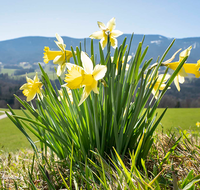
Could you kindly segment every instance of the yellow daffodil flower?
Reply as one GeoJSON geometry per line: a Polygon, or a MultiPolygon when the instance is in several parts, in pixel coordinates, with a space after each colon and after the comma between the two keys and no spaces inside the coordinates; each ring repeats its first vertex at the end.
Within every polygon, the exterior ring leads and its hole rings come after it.
{"type": "Polygon", "coordinates": [[[56,33],[56,37],[58,41],[55,41],[56,45],[59,47],[60,51],[51,51],[48,46],[44,48],[44,62],[47,63],[52,59],[54,64],[58,64],[57,73],[58,77],[59,76],[65,71],[66,67],[66,62],[73,56],[71,51],[67,50],[65,50],[66,46],[64,43],[63,39],[57,34],[56,33]]]}
{"type": "Polygon", "coordinates": [[[197,122],[196,125],[198,127],[200,127],[200,122],[197,122]]]}
{"type": "MultiPolygon", "coordinates": [[[[175,58],[176,54],[182,49],[180,49],[176,52],[174,54],[170,59],[162,63],[163,65],[167,66],[171,69],[174,70],[178,67],[181,62],[185,57],[190,55],[190,52],[192,48],[192,46],[190,46],[179,54],[179,61],[177,62],[170,62],[175,58]]],[[[183,66],[177,75],[174,79],[175,87],[176,85],[177,90],[180,91],[180,87],[179,83],[183,84],[185,80],[184,77],[188,76],[185,70],[185,67],[183,66]]]]}
{"type": "MultiPolygon", "coordinates": [[[[115,73],[117,76],[118,70],[119,58],[117,59],[116,68],[116,73],[115,73]]],[[[128,56],[127,61],[127,63],[129,62],[132,57],[133,56],[128,56]]],[[[125,56],[123,56],[122,61],[122,67],[123,65],[125,60],[125,56]]],[[[126,72],[128,70],[129,66],[129,65],[130,64],[126,64],[126,72]]],[[[114,57],[111,57],[111,61],[113,62],[114,57]]]]}
{"type": "MultiPolygon", "coordinates": [[[[155,99],[157,99],[159,94],[159,91],[160,90],[163,90],[164,89],[166,85],[165,82],[167,82],[167,81],[170,77],[172,75],[166,74],[164,80],[163,77],[165,75],[161,74],[159,75],[157,75],[157,81],[155,78],[156,82],[152,90],[152,94],[154,95],[155,99]],[[162,82],[161,86],[160,84],[161,82],[162,81],[162,82]],[[160,85],[160,87],[158,86],[160,85]],[[159,90],[157,89],[159,88],[159,90]],[[163,82],[162,80],[163,79],[163,82]]],[[[153,77],[149,76],[148,81],[150,82],[152,78],[153,77]]],[[[146,76],[147,75],[144,75],[144,79],[146,76]]],[[[154,81],[153,79],[152,84],[154,81]]],[[[167,88],[170,89],[170,87],[167,88]]]]}
{"type": "Polygon", "coordinates": [[[42,82],[40,82],[38,77],[37,72],[33,80],[29,78],[26,76],[27,83],[26,83],[20,87],[20,90],[24,90],[22,92],[27,98],[27,102],[33,100],[35,98],[36,94],[41,94],[41,89],[43,85],[42,82]]]}
{"type": "MultiPolygon", "coordinates": [[[[71,102],[73,105],[73,99],[71,90],[67,87],[66,86],[67,92],[68,94],[71,102]]],[[[63,95],[63,89],[59,90],[58,91],[60,95],[58,98],[58,99],[60,102],[62,97],[62,100],[64,96],[63,95]],[[61,97],[61,98],[60,99],[60,97],[61,97]]],[[[68,105],[68,102],[66,98],[67,103],[68,105]]]]}
{"type": "Polygon", "coordinates": [[[107,24],[107,26],[105,26],[105,24],[101,22],[97,22],[99,27],[102,30],[100,31],[94,32],[93,34],[89,36],[90,38],[95,39],[101,39],[100,42],[102,48],[103,50],[106,46],[108,41],[108,36],[109,34],[111,45],[114,48],[118,47],[117,46],[117,40],[116,38],[124,33],[122,33],[122,32],[118,30],[114,30],[116,25],[115,20],[115,18],[112,18],[107,24]]]}
{"type": "MultiPolygon", "coordinates": [[[[166,85],[165,82],[167,82],[167,81],[170,77],[170,75],[168,74],[166,74],[164,80],[163,78],[163,82],[162,79],[164,75],[162,74],[161,73],[158,77],[158,78],[153,88],[152,93],[155,97],[155,99],[157,99],[159,94],[159,93],[158,88],[158,86],[159,88],[159,90],[162,90],[164,89],[166,85]],[[160,84],[161,82],[162,80],[162,84],[160,85],[160,84]],[[159,84],[160,86],[161,87],[159,87],[159,84]],[[155,92],[157,91],[157,93],[155,92]]],[[[171,87],[167,88],[170,89],[170,88],[171,87]]]]}
{"type": "Polygon", "coordinates": [[[198,60],[196,64],[192,63],[188,63],[183,65],[184,69],[185,69],[186,73],[190,73],[195,75],[196,78],[199,78],[200,76],[200,60],[198,60]]]}
{"type": "Polygon", "coordinates": [[[83,68],[79,66],[69,63],[67,63],[68,73],[67,75],[66,73],[65,82],[68,83],[63,85],[66,86],[72,89],[76,89],[79,88],[84,87],[83,93],[81,99],[79,103],[79,105],[81,105],[89,95],[92,90],[93,90],[94,93],[98,94],[99,92],[97,87],[98,81],[104,77],[107,70],[107,67],[103,65],[96,65],[94,69],[93,68],[93,64],[90,58],[83,52],[81,52],[81,59],[83,67],[83,68]]]}

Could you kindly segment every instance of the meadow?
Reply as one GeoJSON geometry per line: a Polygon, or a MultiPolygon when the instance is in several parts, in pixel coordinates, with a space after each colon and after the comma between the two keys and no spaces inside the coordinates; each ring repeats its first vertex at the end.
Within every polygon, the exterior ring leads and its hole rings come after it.
{"type": "MultiPolygon", "coordinates": [[[[15,79],[17,79],[21,77],[26,77],[26,75],[31,78],[33,78],[35,75],[35,72],[36,72],[39,72],[38,73],[39,78],[41,76],[41,72],[38,65],[38,68],[33,72],[31,72],[26,74],[18,75],[14,75],[14,72],[18,69],[7,69],[0,66],[1,67],[0,69],[0,73],[4,74],[8,74],[8,76],[13,77],[15,79]]],[[[56,73],[55,73],[54,69],[55,65],[44,65],[44,69],[45,71],[48,75],[51,80],[53,80],[57,79],[56,73]]],[[[23,67],[24,69],[27,67],[23,67]]]]}
{"type": "MultiPolygon", "coordinates": [[[[196,125],[196,121],[200,121],[200,108],[169,108],[166,113],[157,129],[158,133],[162,131],[166,132],[170,130],[177,132],[178,132],[178,129],[185,130],[189,130],[196,131],[198,134],[200,130],[196,125]]],[[[1,120],[0,121],[0,132],[1,130],[0,137],[1,141],[0,142],[0,148],[5,151],[16,151],[20,149],[31,148],[30,144],[29,143],[25,137],[20,131],[12,122],[9,118],[5,118],[1,120]]],[[[158,108],[157,110],[158,116],[162,113],[164,109],[162,108],[158,108]]],[[[23,116],[23,114],[21,110],[15,110],[15,111],[18,115],[23,116]]],[[[30,135],[35,141],[38,139],[31,134],[30,135]]],[[[8,109],[0,109],[0,111],[8,111],[8,109]]]]}
{"type": "MultiPolygon", "coordinates": [[[[130,49],[133,37],[132,35],[128,46],[125,39],[118,49],[116,37],[122,35],[122,32],[113,30],[115,25],[115,17],[107,23],[106,31],[103,23],[97,23],[102,31],[91,34],[91,57],[79,47],[69,50],[65,50],[66,45],[61,37],[57,33],[55,42],[61,51],[53,51],[45,45],[44,52],[44,62],[47,63],[52,60],[58,66],[53,76],[57,75],[60,88],[54,87],[51,80],[53,71],[50,66],[38,64],[41,72],[36,73],[33,80],[27,77],[26,82],[20,89],[26,97],[25,102],[21,97],[14,95],[18,101],[31,115],[20,110],[13,110],[9,105],[9,111],[14,114],[0,121],[1,139],[0,144],[3,162],[0,166],[4,172],[0,180],[0,187],[7,188],[10,184],[10,178],[15,188],[22,187],[34,189],[78,189],[145,189],[180,189],[187,190],[196,187],[200,188],[200,177],[199,173],[200,151],[199,129],[195,124],[200,121],[199,114],[200,108],[192,109],[157,109],[160,101],[173,82],[179,92],[180,84],[184,82],[183,72],[194,74],[196,78],[200,78],[199,67],[199,62],[191,64],[185,63],[190,54],[191,46],[179,53],[179,62],[172,62],[179,50],[168,60],[164,61],[165,57],[176,40],[173,40],[162,56],[157,59],[156,63],[151,64],[152,59],[143,63],[148,47],[143,52],[142,47],[144,39],[139,43],[134,57],[130,56],[130,49]],[[11,169],[21,168],[20,166],[12,167],[11,161],[18,160],[19,156],[23,149],[30,150],[30,146],[23,132],[31,143],[34,153],[30,152],[28,159],[23,157],[24,174],[17,170],[15,176],[11,176],[11,169]],[[93,39],[98,39],[102,38],[99,44],[100,63],[96,64],[93,39]],[[24,177],[19,183],[14,180],[19,174],[24,177]],[[115,50],[114,56],[111,58],[111,45],[115,50]],[[30,161],[32,156],[32,162],[25,165],[24,159],[30,161]],[[170,76],[168,72],[169,68],[175,71],[170,76]],[[36,97],[36,104],[28,103],[36,97]],[[107,52],[105,56],[103,50],[107,45],[107,52]],[[68,62],[73,56],[74,64],[68,62]],[[160,66],[165,68],[161,75],[160,66]],[[63,81],[62,74],[66,77],[63,81]],[[68,69],[65,75],[65,68],[68,69]],[[12,156],[15,152],[17,156],[12,156]],[[37,136],[37,140],[33,135],[37,136]]],[[[26,73],[20,71],[16,74],[26,73]]],[[[28,73],[31,78],[33,73],[28,73]]]]}

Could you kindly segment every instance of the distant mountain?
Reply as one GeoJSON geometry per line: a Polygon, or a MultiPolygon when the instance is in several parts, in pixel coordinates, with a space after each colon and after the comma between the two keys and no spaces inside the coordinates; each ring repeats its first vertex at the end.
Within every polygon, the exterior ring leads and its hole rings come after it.
{"type": "MultiPolygon", "coordinates": [[[[59,50],[55,43],[54,44],[55,37],[24,37],[20,38],[3,41],[0,41],[0,61],[4,64],[17,64],[20,62],[27,62],[31,63],[38,62],[43,62],[43,52],[44,46],[49,46],[51,50],[59,50]]],[[[146,35],[144,40],[143,49],[147,46],[149,47],[145,60],[153,58],[153,62],[152,63],[156,61],[157,57],[162,55],[173,39],[169,38],[159,35],[146,35]]],[[[200,60],[200,37],[196,37],[194,38],[187,38],[177,39],[171,49],[166,58],[166,59],[170,57],[176,51],[180,48],[184,49],[192,45],[193,48],[187,62],[192,62],[196,63],[199,58],[200,60]]],[[[78,39],[67,37],[63,37],[64,43],[67,45],[66,49],[70,49],[71,45],[74,49],[82,43],[82,50],[84,47],[84,39],[78,39]]],[[[139,42],[143,39],[143,35],[134,34],[133,41],[131,47],[131,54],[134,55],[139,42]]],[[[131,37],[129,33],[118,37],[118,44],[120,45],[125,37],[127,37],[127,43],[128,45],[131,37]]],[[[98,55],[99,40],[94,40],[94,52],[98,55]]],[[[88,37],[86,40],[86,50],[89,55],[90,53],[90,40],[88,37]]],[[[178,60],[178,55],[175,59],[178,60]]]]}

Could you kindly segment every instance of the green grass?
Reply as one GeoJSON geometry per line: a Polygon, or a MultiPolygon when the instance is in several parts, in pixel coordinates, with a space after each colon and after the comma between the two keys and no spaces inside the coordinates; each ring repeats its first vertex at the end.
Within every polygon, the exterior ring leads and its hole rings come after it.
{"type": "MultiPolygon", "coordinates": [[[[170,108],[171,109],[168,109],[164,117],[161,122],[162,126],[164,127],[164,131],[166,131],[172,128],[172,130],[176,131],[176,128],[180,127],[182,129],[189,129],[197,131],[199,131],[200,129],[196,127],[196,122],[200,120],[200,108],[178,108],[174,109],[170,108]]],[[[3,118],[5,119],[0,120],[0,140],[1,138],[0,145],[0,150],[2,149],[6,151],[15,151],[21,148],[30,148],[29,142],[27,140],[24,136],[19,130],[8,118],[3,118]]],[[[22,116],[23,114],[21,110],[15,110],[16,113],[22,116]]],[[[157,109],[158,115],[160,115],[164,109],[159,108],[161,109],[157,109]]],[[[158,130],[159,132],[163,128],[159,124],[158,130]]],[[[8,109],[0,109],[0,111],[4,111],[8,109]]],[[[35,137],[34,140],[38,140],[35,137]]]]}
{"type": "MultiPolygon", "coordinates": [[[[0,112],[0,115],[3,115],[4,113],[3,112],[0,112]]],[[[1,111],[1,110],[0,110],[1,111]]]]}
{"type": "MultiPolygon", "coordinates": [[[[31,148],[31,147],[29,143],[25,137],[20,131],[12,122],[8,117],[7,118],[1,119],[0,122],[0,143],[0,150],[9,151],[15,151],[22,148],[31,148]]],[[[15,110],[16,113],[22,116],[23,116],[23,114],[21,110],[15,110]]],[[[8,109],[0,109],[0,111],[8,111],[8,109]]],[[[33,135],[30,136],[33,137],[33,135]]],[[[36,140],[35,137],[34,140],[36,140]]]]}
{"type": "MultiPolygon", "coordinates": [[[[195,122],[199,121],[200,123],[200,108],[171,108],[169,109],[168,109],[165,115],[161,121],[164,131],[166,131],[171,128],[172,128],[173,132],[177,128],[179,127],[184,130],[188,130],[188,129],[200,131],[199,127],[198,129],[195,122]]],[[[160,115],[164,109],[160,108],[161,109],[156,109],[158,110],[158,114],[160,115]]],[[[160,124],[159,126],[159,130],[162,128],[160,124]]]]}

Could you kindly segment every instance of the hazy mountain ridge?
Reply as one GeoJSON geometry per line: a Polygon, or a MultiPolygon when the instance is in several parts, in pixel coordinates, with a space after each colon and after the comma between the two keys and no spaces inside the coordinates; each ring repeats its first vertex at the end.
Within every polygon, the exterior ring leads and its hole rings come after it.
{"type": "MultiPolygon", "coordinates": [[[[36,37],[23,37],[4,41],[0,41],[0,61],[4,64],[17,64],[20,62],[27,62],[31,63],[38,62],[43,62],[43,52],[44,46],[48,46],[52,50],[59,50],[54,41],[57,38],[53,37],[40,37],[34,36],[36,37]]],[[[143,51],[147,45],[149,48],[145,60],[153,58],[153,64],[159,55],[161,56],[172,41],[172,38],[168,38],[164,36],[158,35],[145,35],[145,39],[143,45],[143,51]]],[[[172,56],[174,52],[181,48],[184,49],[192,45],[193,48],[187,62],[196,63],[199,58],[200,60],[200,37],[195,37],[191,38],[187,38],[177,39],[168,54],[166,59],[172,56]]],[[[75,49],[77,45],[79,47],[81,42],[82,46],[82,50],[84,50],[84,39],[79,39],[67,37],[63,37],[64,42],[66,45],[66,49],[70,50],[71,46],[75,49]]],[[[131,50],[130,52],[133,56],[140,41],[141,41],[144,35],[134,34],[133,41],[131,45],[131,50]]],[[[126,42],[128,45],[132,34],[125,34],[117,38],[119,46],[122,43],[125,37],[128,37],[126,42]]],[[[94,40],[94,52],[98,55],[99,40],[94,40]]],[[[91,41],[89,37],[86,40],[86,50],[89,55],[90,53],[90,45],[91,41]]],[[[178,55],[175,59],[178,60],[178,55]]],[[[111,54],[114,52],[113,48],[111,54]]]]}

